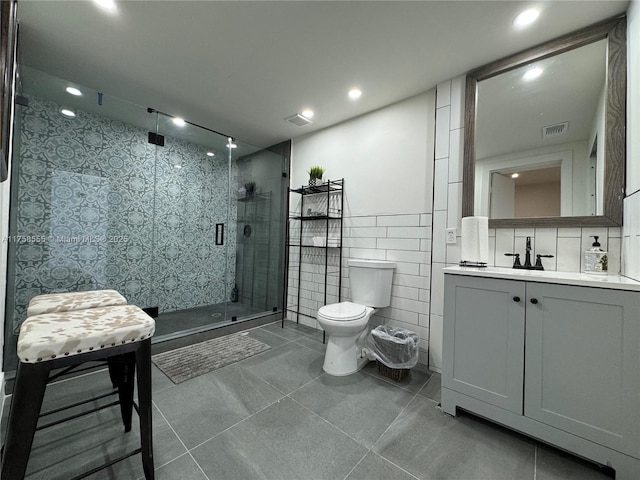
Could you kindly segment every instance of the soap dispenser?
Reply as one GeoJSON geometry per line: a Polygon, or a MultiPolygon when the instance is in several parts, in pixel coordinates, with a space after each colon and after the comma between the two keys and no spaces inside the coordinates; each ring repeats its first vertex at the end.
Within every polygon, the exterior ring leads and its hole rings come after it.
{"type": "Polygon", "coordinates": [[[599,236],[594,236],[594,241],[591,248],[585,252],[585,273],[593,273],[604,274],[608,273],[608,259],[607,252],[602,250],[599,242],[598,241],[599,236]]]}

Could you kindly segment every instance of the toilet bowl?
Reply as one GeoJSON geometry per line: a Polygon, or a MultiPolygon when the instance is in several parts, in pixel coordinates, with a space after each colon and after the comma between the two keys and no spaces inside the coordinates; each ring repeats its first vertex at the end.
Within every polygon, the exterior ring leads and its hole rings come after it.
{"type": "Polygon", "coordinates": [[[323,368],[326,373],[336,376],[342,376],[354,373],[364,366],[367,360],[366,356],[359,355],[358,342],[360,336],[367,331],[367,326],[370,318],[376,309],[351,302],[342,302],[340,303],[327,305],[320,308],[317,315],[317,320],[325,331],[328,337],[323,368]]]}
{"type": "Polygon", "coordinates": [[[361,347],[362,341],[368,332],[368,324],[371,317],[378,308],[389,306],[393,270],[396,263],[370,260],[361,260],[349,259],[348,263],[349,267],[349,279],[353,302],[349,301],[326,305],[320,308],[317,313],[317,320],[328,336],[323,368],[326,373],[336,376],[345,376],[356,372],[366,364],[368,360],[361,347]]]}

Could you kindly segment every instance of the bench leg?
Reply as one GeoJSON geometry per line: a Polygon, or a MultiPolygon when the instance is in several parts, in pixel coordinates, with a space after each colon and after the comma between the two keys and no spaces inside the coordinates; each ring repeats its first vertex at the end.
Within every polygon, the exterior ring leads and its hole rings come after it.
{"type": "Polygon", "coordinates": [[[22,480],[25,475],[45,391],[50,371],[50,362],[45,362],[33,364],[19,362],[10,409],[8,424],[4,447],[1,480],[22,480]]]}
{"type": "Polygon", "coordinates": [[[109,372],[114,375],[117,382],[118,393],[122,418],[125,429],[125,433],[131,431],[134,392],[135,362],[135,352],[125,354],[114,356],[108,358],[109,372]]]}
{"type": "Polygon", "coordinates": [[[136,352],[136,363],[138,392],[142,462],[146,480],[154,480],[153,444],[152,431],[152,409],[151,386],[151,340],[148,339],[141,342],[136,352]]]}

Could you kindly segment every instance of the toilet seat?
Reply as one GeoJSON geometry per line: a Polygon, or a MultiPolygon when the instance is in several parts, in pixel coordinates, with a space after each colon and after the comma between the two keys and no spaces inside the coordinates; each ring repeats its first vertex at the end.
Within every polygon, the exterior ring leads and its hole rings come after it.
{"type": "Polygon", "coordinates": [[[361,319],[367,314],[367,310],[366,306],[350,302],[342,302],[338,303],[326,305],[318,309],[318,315],[329,320],[338,321],[351,321],[361,319]]]}

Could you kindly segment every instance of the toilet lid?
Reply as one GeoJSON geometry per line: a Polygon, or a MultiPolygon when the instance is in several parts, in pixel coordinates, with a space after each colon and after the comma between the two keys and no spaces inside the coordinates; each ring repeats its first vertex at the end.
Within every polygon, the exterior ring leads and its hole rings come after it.
{"type": "Polygon", "coordinates": [[[366,312],[366,306],[350,302],[342,302],[340,303],[326,305],[320,308],[318,313],[324,317],[334,320],[341,320],[345,321],[358,319],[364,316],[366,312]]]}

